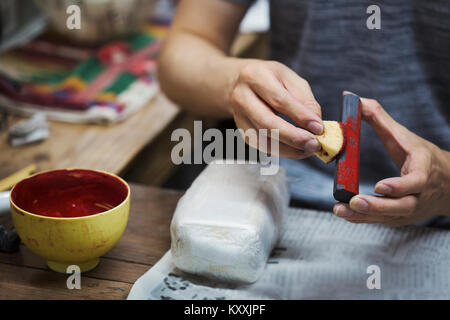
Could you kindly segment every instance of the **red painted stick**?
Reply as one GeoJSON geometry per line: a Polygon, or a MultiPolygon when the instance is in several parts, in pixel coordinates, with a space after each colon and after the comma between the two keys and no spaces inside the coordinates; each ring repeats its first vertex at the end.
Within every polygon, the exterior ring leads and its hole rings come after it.
{"type": "Polygon", "coordinates": [[[344,92],[343,99],[343,103],[341,113],[341,121],[344,129],[345,143],[344,149],[338,157],[336,161],[333,196],[338,201],[348,203],[352,197],[359,193],[359,169],[360,147],[361,115],[361,105],[360,98],[352,93],[344,92]]]}

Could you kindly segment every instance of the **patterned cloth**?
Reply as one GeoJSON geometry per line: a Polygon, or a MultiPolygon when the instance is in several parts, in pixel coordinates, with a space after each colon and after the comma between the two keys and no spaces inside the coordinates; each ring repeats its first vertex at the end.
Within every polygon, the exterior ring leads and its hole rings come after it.
{"type": "Polygon", "coordinates": [[[146,104],[159,91],[155,75],[157,65],[156,60],[162,41],[167,29],[165,24],[148,23],[139,31],[123,39],[117,40],[98,48],[77,47],[61,44],[43,37],[32,41],[21,47],[0,56],[0,106],[14,112],[31,113],[44,110],[50,118],[70,122],[113,122],[121,120],[146,104]]]}

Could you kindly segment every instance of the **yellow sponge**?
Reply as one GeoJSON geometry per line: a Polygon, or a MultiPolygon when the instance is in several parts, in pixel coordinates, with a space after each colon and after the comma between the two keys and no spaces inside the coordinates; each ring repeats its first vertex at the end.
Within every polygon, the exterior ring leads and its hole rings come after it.
{"type": "Polygon", "coordinates": [[[335,159],[343,149],[344,145],[344,133],[343,128],[341,123],[336,121],[323,121],[324,129],[323,135],[317,136],[317,141],[321,144],[322,150],[314,154],[321,159],[324,163],[329,163],[335,159]]]}

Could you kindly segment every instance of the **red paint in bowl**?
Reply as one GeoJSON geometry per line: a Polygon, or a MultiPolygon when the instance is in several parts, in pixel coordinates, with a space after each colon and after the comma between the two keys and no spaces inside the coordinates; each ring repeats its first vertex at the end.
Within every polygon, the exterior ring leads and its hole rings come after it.
{"type": "Polygon", "coordinates": [[[41,216],[67,218],[80,217],[94,215],[111,209],[119,205],[127,198],[128,192],[128,188],[126,184],[118,178],[112,175],[102,172],[90,170],[78,169],[71,170],[59,170],[44,172],[23,180],[14,187],[11,193],[11,198],[15,205],[25,211],[41,216]]]}

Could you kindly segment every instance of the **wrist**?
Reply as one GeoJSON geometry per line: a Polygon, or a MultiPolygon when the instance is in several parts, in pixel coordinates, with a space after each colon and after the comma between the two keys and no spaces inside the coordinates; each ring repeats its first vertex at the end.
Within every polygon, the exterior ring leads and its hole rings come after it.
{"type": "Polygon", "coordinates": [[[256,60],[254,59],[248,59],[232,57],[226,57],[224,63],[224,69],[226,72],[226,77],[227,77],[225,90],[223,90],[224,94],[223,101],[225,101],[224,107],[229,114],[233,114],[233,105],[231,99],[232,93],[237,84],[240,76],[241,70],[245,68],[245,66],[256,60]]]}

